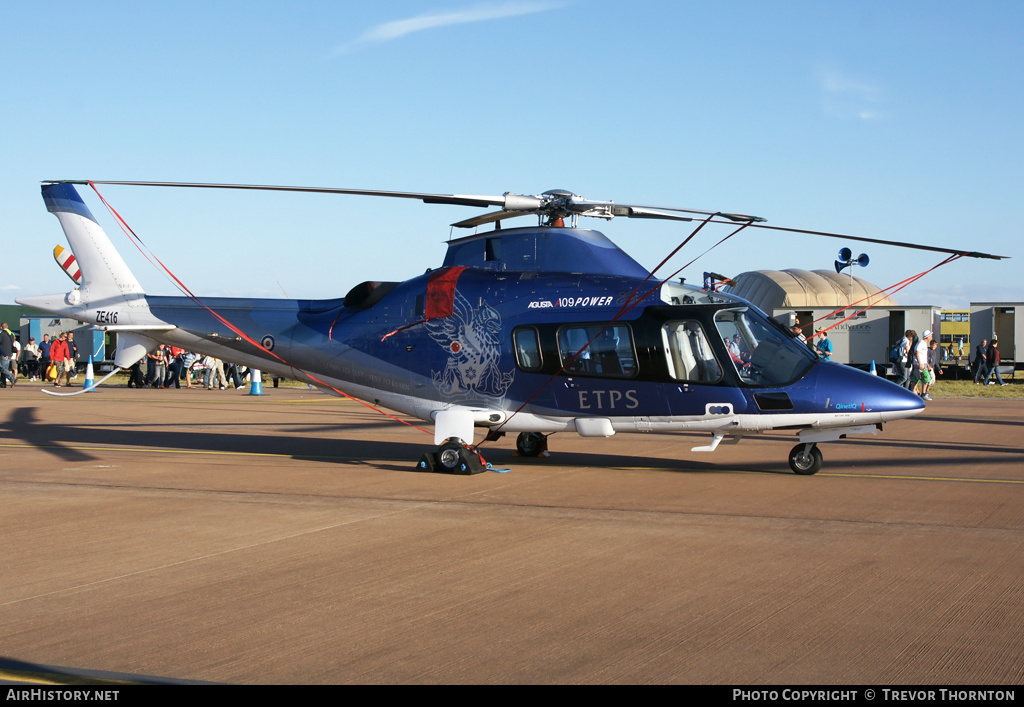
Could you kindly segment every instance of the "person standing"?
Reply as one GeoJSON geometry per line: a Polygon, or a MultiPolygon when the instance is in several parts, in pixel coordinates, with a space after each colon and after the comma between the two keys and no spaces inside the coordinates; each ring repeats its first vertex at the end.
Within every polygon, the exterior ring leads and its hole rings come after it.
{"type": "Polygon", "coordinates": [[[931,342],[932,334],[931,330],[926,329],[922,334],[921,339],[916,342],[912,348],[913,366],[911,377],[911,381],[913,384],[913,393],[924,396],[921,390],[922,384],[926,385],[930,384],[932,379],[928,357],[929,346],[931,342]]]}
{"type": "Polygon", "coordinates": [[[983,339],[981,343],[975,348],[975,359],[974,363],[975,367],[974,384],[987,380],[989,373],[987,363],[987,357],[988,339],[983,339]]]}
{"type": "Polygon", "coordinates": [[[39,347],[40,351],[40,372],[41,376],[45,381],[50,362],[51,364],[50,350],[52,343],[49,334],[44,334],[42,342],[39,347]]]}
{"type": "Polygon", "coordinates": [[[25,364],[28,377],[30,381],[35,381],[40,379],[39,366],[40,350],[34,339],[30,337],[29,342],[23,349],[22,358],[25,364]]]}
{"type": "Polygon", "coordinates": [[[820,358],[827,361],[831,361],[831,356],[833,351],[831,343],[825,330],[819,330],[818,335],[819,339],[815,347],[817,353],[820,358]]]}
{"type": "Polygon", "coordinates": [[[169,347],[166,351],[168,361],[167,366],[167,375],[165,383],[165,387],[169,388],[173,387],[180,390],[180,378],[183,365],[183,359],[184,349],[176,347],[169,347]]]}
{"type": "Polygon", "coordinates": [[[21,357],[21,344],[17,337],[8,328],[8,332],[13,338],[13,349],[9,364],[9,370],[11,375],[14,379],[16,381],[19,375],[18,364],[21,357]]]}
{"type": "Polygon", "coordinates": [[[922,398],[928,401],[932,400],[929,390],[937,380],[937,376],[941,370],[941,365],[939,349],[939,344],[933,339],[928,345],[927,356],[930,376],[928,380],[923,380],[922,398]]]}
{"type": "Polygon", "coordinates": [[[909,364],[908,358],[916,332],[912,329],[908,329],[900,341],[894,366],[897,379],[896,383],[902,387],[908,387],[911,366],[909,364]]]}
{"type": "Polygon", "coordinates": [[[145,381],[143,387],[147,388],[152,387],[157,387],[156,380],[156,372],[157,362],[160,357],[156,348],[154,350],[147,352],[146,359],[147,368],[145,381]]]}
{"type": "Polygon", "coordinates": [[[68,331],[66,341],[68,355],[65,366],[66,383],[69,387],[73,378],[77,378],[77,365],[79,357],[79,351],[77,346],[74,341],[74,333],[68,331]]]}
{"type": "Polygon", "coordinates": [[[7,322],[3,322],[0,326],[0,388],[7,388],[7,381],[10,381],[12,388],[17,380],[10,373],[10,364],[14,350],[14,339],[13,335],[8,328],[7,322]]]}
{"type": "Polygon", "coordinates": [[[159,344],[155,354],[155,370],[153,388],[166,388],[166,380],[167,360],[168,350],[164,344],[159,344]]]}
{"type": "Polygon", "coordinates": [[[53,380],[54,387],[61,387],[60,380],[65,371],[68,364],[69,350],[66,341],[66,334],[62,332],[59,336],[56,341],[52,342],[50,350],[50,354],[52,362],[56,368],[56,375],[53,380]]]}
{"type": "Polygon", "coordinates": [[[193,385],[192,378],[193,373],[192,368],[198,358],[193,352],[187,351],[182,354],[182,363],[184,378],[185,379],[187,388],[191,389],[198,386],[193,385]]]}

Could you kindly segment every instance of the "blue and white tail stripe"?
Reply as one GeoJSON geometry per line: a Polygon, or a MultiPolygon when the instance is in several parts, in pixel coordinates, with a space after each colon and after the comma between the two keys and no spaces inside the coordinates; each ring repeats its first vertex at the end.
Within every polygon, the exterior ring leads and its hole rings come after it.
{"type": "Polygon", "coordinates": [[[47,210],[51,213],[65,212],[84,217],[95,223],[98,223],[93,215],[77,191],[72,185],[64,183],[50,183],[42,185],[42,193],[47,210]]]}

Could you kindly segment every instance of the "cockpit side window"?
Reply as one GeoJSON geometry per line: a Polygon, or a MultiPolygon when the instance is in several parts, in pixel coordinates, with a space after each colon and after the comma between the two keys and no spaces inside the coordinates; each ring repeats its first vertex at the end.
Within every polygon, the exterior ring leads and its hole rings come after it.
{"type": "Polygon", "coordinates": [[[803,375],[816,359],[807,347],[802,345],[749,308],[721,309],[715,316],[715,323],[730,359],[742,382],[756,386],[780,386],[789,384],[803,375]]]}
{"type": "Polygon", "coordinates": [[[567,373],[573,374],[615,378],[631,378],[637,375],[637,367],[631,330],[627,325],[613,325],[594,324],[590,325],[572,325],[559,328],[557,337],[561,362],[567,373]],[[572,359],[579,352],[577,357],[572,359]]]}
{"type": "Polygon", "coordinates": [[[722,379],[722,368],[714,354],[711,347],[699,322],[691,320],[667,322],[662,328],[662,336],[670,375],[677,380],[699,383],[716,383],[722,379]]]}
{"type": "Polygon", "coordinates": [[[513,330],[513,339],[516,357],[519,368],[525,371],[539,371],[542,367],[543,363],[537,330],[531,327],[521,327],[513,330]]]}

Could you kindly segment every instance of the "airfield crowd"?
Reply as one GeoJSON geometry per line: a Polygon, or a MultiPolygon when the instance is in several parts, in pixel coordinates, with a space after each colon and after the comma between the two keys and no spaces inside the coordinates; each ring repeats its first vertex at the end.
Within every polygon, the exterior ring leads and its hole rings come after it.
{"type": "Polygon", "coordinates": [[[65,379],[67,386],[76,376],[80,354],[72,332],[62,332],[51,341],[50,335],[44,335],[42,343],[37,345],[35,338],[30,338],[28,343],[22,346],[18,338],[9,328],[8,323],[4,322],[0,325],[0,387],[7,387],[8,382],[12,387],[16,383],[19,376],[26,377],[31,381],[39,381],[45,376],[57,386],[61,385],[60,381],[65,379]]]}
{"type": "Polygon", "coordinates": [[[160,344],[157,349],[148,354],[129,369],[128,388],[180,388],[183,380],[186,388],[225,389],[231,385],[236,389],[243,387],[248,370],[232,363],[226,366],[222,360],[209,356],[201,356],[183,349],[160,344]],[[145,375],[141,370],[144,363],[146,367],[145,375]]]}
{"type": "MultiPolygon", "coordinates": [[[[890,356],[897,378],[896,382],[918,394],[925,400],[932,400],[929,390],[935,382],[937,376],[942,374],[942,361],[952,357],[952,345],[947,351],[935,341],[931,330],[925,330],[919,338],[915,330],[908,329],[902,339],[894,346],[890,356]]],[[[971,367],[974,383],[984,385],[1007,385],[1002,379],[1000,371],[1000,355],[997,338],[993,337],[991,341],[984,339],[977,345],[971,367]],[[994,376],[995,380],[989,380],[994,376]]],[[[963,345],[961,340],[958,350],[962,353],[963,345]]]]}
{"type": "Polygon", "coordinates": [[[919,338],[916,330],[908,329],[900,340],[896,343],[890,356],[897,378],[896,383],[911,390],[925,400],[932,400],[929,391],[937,376],[942,374],[941,365],[941,355],[938,342],[933,340],[933,332],[925,329],[919,338]]]}
{"type": "MultiPolygon", "coordinates": [[[[230,386],[236,389],[243,387],[250,370],[233,363],[226,364],[219,359],[160,344],[157,349],[149,353],[129,369],[128,388],[180,388],[183,381],[186,388],[226,389],[230,386]]],[[[56,387],[70,386],[77,377],[81,354],[75,341],[73,332],[62,332],[52,338],[47,333],[38,344],[33,336],[26,345],[22,346],[16,334],[10,330],[7,321],[0,324],[0,388],[13,387],[20,376],[34,382],[46,380],[56,387]]]]}

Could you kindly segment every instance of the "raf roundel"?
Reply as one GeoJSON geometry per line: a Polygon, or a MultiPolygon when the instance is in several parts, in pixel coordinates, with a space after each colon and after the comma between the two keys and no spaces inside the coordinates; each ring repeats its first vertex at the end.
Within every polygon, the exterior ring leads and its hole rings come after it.
{"type": "Polygon", "coordinates": [[[268,351],[273,351],[275,345],[275,341],[274,337],[270,335],[265,335],[261,340],[261,346],[268,351]]]}

